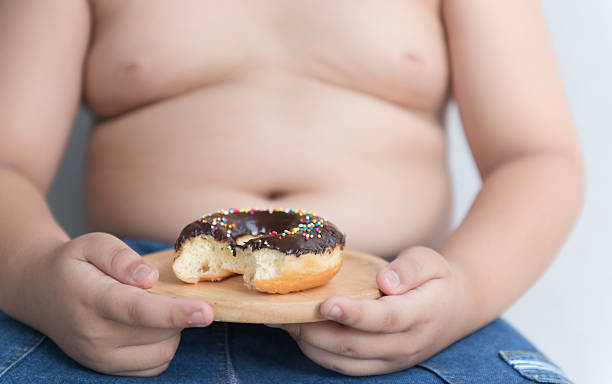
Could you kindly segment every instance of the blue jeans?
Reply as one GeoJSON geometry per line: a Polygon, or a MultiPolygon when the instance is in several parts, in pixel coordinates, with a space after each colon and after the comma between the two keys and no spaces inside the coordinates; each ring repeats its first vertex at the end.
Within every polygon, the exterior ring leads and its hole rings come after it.
{"type": "MultiPolygon", "coordinates": [[[[214,322],[210,327],[185,329],[175,356],[166,372],[153,378],[117,377],[100,374],[82,366],[67,356],[46,336],[12,319],[0,311],[0,383],[139,383],[143,382],[158,383],[334,383],[455,383],[459,384],[474,383],[525,383],[532,382],[569,384],[557,366],[549,361],[515,330],[500,318],[448,347],[426,361],[412,368],[390,374],[364,377],[348,377],[321,367],[307,358],[285,331],[260,325],[214,322]]],[[[141,254],[169,248],[170,244],[141,240],[126,240],[127,244],[141,254]]]]}

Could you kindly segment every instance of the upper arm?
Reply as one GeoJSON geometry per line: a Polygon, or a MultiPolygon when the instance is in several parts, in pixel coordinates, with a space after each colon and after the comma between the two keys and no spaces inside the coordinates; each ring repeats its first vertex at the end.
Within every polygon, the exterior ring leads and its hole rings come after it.
{"type": "Polygon", "coordinates": [[[545,23],[539,7],[539,2],[534,0],[475,0],[471,1],[455,0],[443,0],[443,14],[450,51],[453,93],[459,107],[466,135],[479,170],[483,177],[506,160],[533,153],[550,152],[565,154],[579,158],[580,152],[572,120],[566,100],[545,23]]]}
{"type": "Polygon", "coordinates": [[[60,159],[80,97],[83,61],[89,38],[90,24],[89,8],[86,0],[59,0],[49,1],[27,0],[0,0],[0,162],[11,166],[29,179],[44,192],[48,188],[60,159]]]}

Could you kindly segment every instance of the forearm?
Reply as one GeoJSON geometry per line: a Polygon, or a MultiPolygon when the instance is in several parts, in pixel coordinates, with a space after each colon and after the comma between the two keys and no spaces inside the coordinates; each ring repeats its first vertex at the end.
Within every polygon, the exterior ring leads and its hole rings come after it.
{"type": "Polygon", "coordinates": [[[15,316],[20,302],[24,302],[21,292],[23,279],[25,270],[50,248],[68,240],[68,236],[55,221],[47,205],[42,192],[25,177],[15,170],[5,165],[0,165],[0,183],[2,190],[0,202],[0,264],[0,309],[5,311],[15,316]]]}
{"type": "Polygon", "coordinates": [[[461,224],[441,247],[440,252],[463,273],[467,287],[468,311],[467,327],[475,329],[498,316],[507,308],[535,282],[552,260],[562,245],[575,220],[581,206],[584,183],[583,169],[579,157],[567,154],[543,152],[519,157],[501,164],[484,177],[483,185],[470,210],[461,224]]]}

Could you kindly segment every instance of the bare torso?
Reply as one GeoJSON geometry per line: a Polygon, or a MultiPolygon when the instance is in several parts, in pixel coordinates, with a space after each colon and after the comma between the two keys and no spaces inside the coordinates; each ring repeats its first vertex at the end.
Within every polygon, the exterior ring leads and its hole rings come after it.
{"type": "Polygon", "coordinates": [[[100,121],[90,137],[86,179],[86,211],[91,228],[121,235],[173,241],[183,226],[203,213],[231,207],[282,207],[312,210],[336,223],[347,235],[347,247],[390,257],[410,244],[435,244],[447,229],[450,202],[444,136],[438,115],[446,100],[449,76],[445,41],[439,14],[439,0],[412,0],[377,2],[315,1],[306,3],[269,1],[183,1],[179,4],[162,1],[92,1],[94,28],[85,70],[85,99],[100,121]]]}

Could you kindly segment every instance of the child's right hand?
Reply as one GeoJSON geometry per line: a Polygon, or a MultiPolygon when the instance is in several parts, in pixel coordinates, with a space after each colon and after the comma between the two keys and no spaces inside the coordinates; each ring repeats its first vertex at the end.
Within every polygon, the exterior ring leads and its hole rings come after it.
{"type": "Polygon", "coordinates": [[[97,371],[113,375],[151,376],[159,374],[167,368],[178,346],[181,330],[186,327],[209,325],[213,319],[213,309],[205,302],[190,299],[174,298],[149,293],[142,288],[150,288],[158,280],[158,271],[119,239],[106,233],[90,233],[72,240],[55,249],[39,263],[28,267],[23,287],[24,293],[25,320],[49,336],[67,354],[82,364],[97,371]]]}

